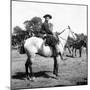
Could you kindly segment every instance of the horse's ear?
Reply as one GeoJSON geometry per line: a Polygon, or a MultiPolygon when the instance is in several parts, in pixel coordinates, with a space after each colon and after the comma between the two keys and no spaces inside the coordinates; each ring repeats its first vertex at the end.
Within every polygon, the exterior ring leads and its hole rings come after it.
{"type": "Polygon", "coordinates": [[[70,29],[70,26],[68,24],[68,29],[70,29]]]}

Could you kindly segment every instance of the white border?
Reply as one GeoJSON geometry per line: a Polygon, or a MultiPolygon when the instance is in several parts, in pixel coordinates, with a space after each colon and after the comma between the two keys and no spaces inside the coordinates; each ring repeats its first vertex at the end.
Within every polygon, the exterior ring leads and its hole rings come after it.
{"type": "MultiPolygon", "coordinates": [[[[1,0],[0,3],[0,12],[1,10],[0,17],[0,90],[7,90],[11,88],[9,88],[10,86],[10,0],[1,0]]],[[[90,90],[89,88],[89,84],[88,86],[75,86],[65,87],[45,88],[39,88],[42,90],[53,90],[57,89],[57,90],[61,89],[65,90],[68,89],[73,90],[71,89],[76,90],[76,89],[80,90],[84,90],[87,89],[87,90],[89,89],[90,90]]],[[[85,4],[90,5],[90,1],[89,3],[90,0],[61,0],[63,1],[59,0],[51,0],[48,2],[53,2],[64,3],[81,4],[85,4]]],[[[35,1],[47,2],[49,1],[47,0],[32,0],[35,1]]],[[[90,33],[89,27],[90,29],[89,25],[88,26],[88,38],[90,38],[89,31],[90,33]]],[[[88,9],[88,15],[89,17],[90,16],[90,12],[88,9]]],[[[88,18],[88,25],[89,23],[90,20],[88,16],[88,18]]],[[[87,65],[90,66],[89,64],[87,65]]],[[[89,71],[88,73],[90,74],[89,71]]],[[[31,0],[27,0],[29,1],[31,0]]],[[[89,58],[88,61],[89,62],[89,58]]],[[[90,76],[89,74],[88,76],[90,76]]],[[[37,90],[39,90],[38,88],[37,90]]],[[[89,10],[89,7],[88,8],[89,10]]],[[[89,83],[90,85],[90,82],[89,83]]]]}

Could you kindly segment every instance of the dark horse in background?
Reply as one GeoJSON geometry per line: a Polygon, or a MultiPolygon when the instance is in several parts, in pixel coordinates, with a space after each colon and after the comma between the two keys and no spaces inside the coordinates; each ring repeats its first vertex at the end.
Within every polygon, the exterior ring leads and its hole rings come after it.
{"type": "Polygon", "coordinates": [[[65,51],[67,47],[67,50],[68,48],[69,54],[73,57],[74,57],[74,53],[73,53],[75,50],[75,57],[78,49],[79,51],[79,56],[81,57],[83,47],[86,48],[86,55],[87,53],[87,36],[83,34],[77,35],[79,34],[76,34],[77,38],[77,40],[73,40],[72,38],[68,38],[68,40],[65,46],[65,51]]]}
{"type": "Polygon", "coordinates": [[[76,41],[71,45],[72,49],[72,56],[74,56],[73,53],[74,49],[75,51],[75,57],[78,49],[79,51],[79,57],[81,57],[82,53],[82,48],[85,47],[86,49],[86,54],[87,52],[87,43],[83,40],[78,40],[80,41],[76,41]]]}
{"type": "Polygon", "coordinates": [[[77,40],[73,42],[75,43],[72,44],[72,54],[73,56],[73,51],[75,48],[75,57],[76,55],[76,51],[79,50],[79,54],[81,58],[81,56],[83,47],[86,48],[86,55],[87,53],[87,35],[84,35],[83,33],[81,34],[74,34],[77,36],[77,40]]]}

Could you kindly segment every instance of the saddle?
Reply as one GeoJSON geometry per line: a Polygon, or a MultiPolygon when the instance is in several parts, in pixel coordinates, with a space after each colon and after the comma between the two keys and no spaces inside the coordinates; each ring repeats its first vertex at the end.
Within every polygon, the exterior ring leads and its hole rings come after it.
{"type": "Polygon", "coordinates": [[[38,34],[37,37],[39,37],[43,39],[44,41],[45,39],[45,45],[54,46],[59,42],[59,39],[57,35],[53,36],[55,35],[49,34],[44,34],[46,35],[42,34],[38,34]]]}
{"type": "Polygon", "coordinates": [[[55,36],[51,34],[47,34],[43,35],[44,34],[39,34],[38,38],[39,37],[42,38],[45,42],[45,46],[50,46],[52,48],[53,52],[53,56],[56,56],[57,55],[56,44],[58,44],[59,40],[58,36],[56,34],[55,36]]]}
{"type": "Polygon", "coordinates": [[[45,44],[50,46],[53,47],[57,44],[58,44],[59,41],[58,37],[54,37],[53,35],[47,35],[44,37],[45,41],[46,39],[45,44]]]}
{"type": "Polygon", "coordinates": [[[54,35],[48,35],[44,37],[45,41],[45,45],[48,46],[50,46],[52,48],[53,52],[53,56],[57,56],[57,53],[56,44],[58,44],[59,40],[58,38],[53,36],[54,35]]]}

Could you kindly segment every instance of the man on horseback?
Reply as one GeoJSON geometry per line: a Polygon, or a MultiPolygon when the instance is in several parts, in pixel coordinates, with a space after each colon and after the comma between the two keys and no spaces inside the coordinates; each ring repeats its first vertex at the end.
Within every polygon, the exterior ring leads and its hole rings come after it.
{"type": "Polygon", "coordinates": [[[47,14],[42,17],[46,19],[45,20],[41,27],[41,29],[40,33],[45,34],[47,35],[44,37],[46,39],[45,44],[46,45],[48,45],[52,47],[53,51],[53,55],[56,56],[57,55],[56,44],[57,44],[59,40],[57,36],[57,34],[56,36],[53,32],[53,24],[48,21],[53,18],[52,17],[52,16],[48,14],[47,14]]]}

